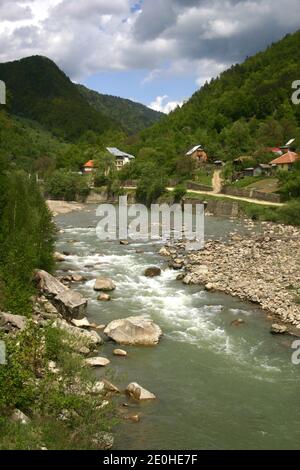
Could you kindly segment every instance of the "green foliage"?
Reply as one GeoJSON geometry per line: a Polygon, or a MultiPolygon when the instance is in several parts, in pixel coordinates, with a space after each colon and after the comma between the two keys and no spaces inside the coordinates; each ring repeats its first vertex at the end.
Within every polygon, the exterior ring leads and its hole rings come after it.
{"type": "Polygon", "coordinates": [[[294,164],[293,171],[287,172],[289,171],[278,171],[278,176],[280,183],[281,188],[280,191],[284,200],[288,200],[292,198],[300,198],[300,162],[298,161],[294,164]]]}
{"type": "Polygon", "coordinates": [[[29,179],[28,175],[21,172],[11,172],[13,173],[0,175],[0,276],[1,294],[0,303],[3,308],[18,313],[25,314],[30,312],[31,306],[29,298],[33,291],[31,282],[34,269],[38,268],[52,271],[53,263],[54,235],[54,226],[52,222],[51,215],[33,178],[29,179]]]}
{"type": "Polygon", "coordinates": [[[95,379],[91,371],[85,368],[81,356],[73,351],[68,334],[54,327],[50,324],[42,328],[34,323],[29,321],[27,328],[16,336],[8,335],[0,338],[6,342],[7,360],[7,365],[0,366],[0,386],[1,390],[0,403],[0,449],[12,450],[28,449],[33,450],[45,447],[50,450],[69,449],[96,449],[97,445],[93,441],[93,437],[100,432],[110,431],[115,421],[112,407],[98,408],[104,398],[100,395],[94,397],[85,391],[93,384],[95,379]],[[25,426],[20,424],[11,422],[10,415],[14,408],[19,409],[30,417],[31,422],[25,426]],[[60,371],[58,376],[49,369],[48,365],[50,360],[55,360],[60,371]]]}
{"type": "Polygon", "coordinates": [[[157,112],[141,104],[125,99],[108,95],[104,95],[88,89],[82,85],[78,85],[78,89],[82,95],[93,108],[108,117],[113,119],[117,122],[121,123],[122,127],[130,134],[134,134],[152,125],[156,122],[163,116],[162,113],[157,112]]]}
{"type": "Polygon", "coordinates": [[[61,161],[61,156],[68,150],[69,146],[53,136],[39,125],[31,121],[9,115],[0,108],[0,156],[6,160],[5,166],[12,165],[31,173],[37,171],[42,178],[50,170],[54,168],[57,162],[61,161]]]}
{"type": "Polygon", "coordinates": [[[69,171],[62,170],[58,170],[53,172],[46,182],[46,192],[51,198],[61,200],[71,201],[80,200],[84,201],[89,193],[89,178],[73,172],[69,171]]]}
{"type": "Polygon", "coordinates": [[[291,85],[294,80],[298,80],[300,75],[300,58],[299,53],[300,31],[287,36],[282,40],[270,46],[267,50],[247,59],[243,64],[233,66],[196,92],[189,101],[153,126],[141,132],[139,142],[132,147],[137,152],[141,149],[150,146],[157,151],[164,153],[165,166],[176,158],[185,154],[188,149],[197,144],[202,144],[207,151],[210,158],[231,161],[242,155],[254,155],[259,148],[282,145],[292,137],[296,137],[298,147],[300,140],[300,107],[292,105],[291,98],[292,91],[291,85]]]}
{"type": "Polygon", "coordinates": [[[184,197],[187,193],[187,190],[185,186],[181,184],[176,186],[173,193],[174,201],[175,203],[179,203],[184,197]]]}
{"type": "Polygon", "coordinates": [[[138,202],[144,204],[148,207],[150,207],[152,203],[156,202],[158,198],[164,194],[166,186],[166,181],[161,177],[154,177],[148,176],[144,176],[139,180],[138,185],[136,191],[136,197],[138,202]]]}
{"type": "Polygon", "coordinates": [[[58,137],[76,142],[84,133],[90,130],[100,134],[112,127],[117,127],[117,123],[103,115],[88,104],[77,88],[63,72],[49,59],[39,56],[34,56],[17,61],[0,64],[0,78],[5,81],[7,88],[12,95],[10,108],[12,113],[37,121],[58,137]]]}

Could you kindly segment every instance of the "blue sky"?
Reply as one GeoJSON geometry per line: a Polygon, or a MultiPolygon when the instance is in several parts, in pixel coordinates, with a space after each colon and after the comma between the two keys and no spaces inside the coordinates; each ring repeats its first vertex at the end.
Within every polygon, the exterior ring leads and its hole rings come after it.
{"type": "Polygon", "coordinates": [[[147,105],[156,100],[157,96],[167,96],[169,101],[182,101],[193,94],[198,87],[194,76],[179,77],[175,76],[158,78],[149,82],[144,82],[148,75],[148,70],[136,70],[132,71],[121,71],[117,72],[113,71],[102,72],[91,76],[84,80],[84,85],[99,92],[112,95],[119,96],[143,103],[147,105]]]}
{"type": "Polygon", "coordinates": [[[300,0],[285,0],[283,12],[282,0],[13,0],[0,0],[0,62],[38,54],[50,57],[72,79],[100,92],[132,99],[167,113],[190,97],[195,90],[230,66],[265,48],[271,43],[300,28],[300,0]]]}

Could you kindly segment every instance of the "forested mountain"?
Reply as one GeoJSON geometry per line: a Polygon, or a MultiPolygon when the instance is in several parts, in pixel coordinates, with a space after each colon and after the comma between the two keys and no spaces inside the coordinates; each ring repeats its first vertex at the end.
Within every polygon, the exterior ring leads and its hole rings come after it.
{"type": "Polygon", "coordinates": [[[135,134],[159,121],[163,115],[163,114],[153,110],[139,103],[126,99],[109,95],[102,94],[91,90],[82,85],[78,85],[78,89],[82,95],[95,110],[99,111],[104,115],[113,119],[121,124],[125,131],[126,131],[130,134],[135,134]]]}
{"type": "Polygon", "coordinates": [[[251,154],[259,149],[269,145],[276,146],[284,144],[287,140],[293,137],[298,137],[297,142],[300,147],[300,107],[293,104],[291,100],[293,91],[292,86],[293,81],[300,79],[300,30],[294,34],[288,35],[280,41],[270,46],[267,50],[247,59],[243,64],[233,66],[196,92],[186,104],[162,119],[152,127],[142,132],[138,143],[133,151],[137,151],[142,148],[151,148],[164,153],[167,160],[185,152],[189,148],[197,144],[204,145],[211,157],[230,160],[241,154],[251,154]]]}
{"type": "Polygon", "coordinates": [[[6,83],[9,99],[9,110],[16,115],[34,120],[41,124],[57,136],[69,140],[75,141],[84,136],[87,131],[93,131],[98,134],[118,126],[113,120],[97,111],[87,103],[77,88],[65,74],[57,67],[55,63],[45,57],[33,56],[21,60],[0,64],[0,79],[6,83]]]}

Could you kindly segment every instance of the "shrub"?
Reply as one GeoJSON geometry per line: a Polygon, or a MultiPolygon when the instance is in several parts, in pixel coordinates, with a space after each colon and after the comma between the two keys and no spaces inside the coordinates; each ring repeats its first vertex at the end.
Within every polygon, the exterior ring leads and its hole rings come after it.
{"type": "Polygon", "coordinates": [[[57,170],[50,176],[46,182],[46,192],[48,196],[54,199],[59,199],[69,201],[79,200],[84,201],[88,195],[90,190],[89,187],[89,180],[88,178],[77,173],[71,172],[69,171],[57,170]]]}
{"type": "Polygon", "coordinates": [[[181,201],[187,193],[186,187],[183,185],[177,185],[174,190],[173,194],[174,198],[174,202],[177,203],[181,201]]]}

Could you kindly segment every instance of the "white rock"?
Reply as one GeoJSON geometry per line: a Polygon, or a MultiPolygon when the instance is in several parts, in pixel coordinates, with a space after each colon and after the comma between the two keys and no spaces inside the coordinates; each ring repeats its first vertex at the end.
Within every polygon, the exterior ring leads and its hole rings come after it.
{"type": "Polygon", "coordinates": [[[15,409],[11,416],[12,421],[20,423],[24,425],[26,425],[30,423],[30,418],[23,413],[23,412],[18,409],[15,409]]]}
{"type": "Polygon", "coordinates": [[[114,355],[117,356],[123,357],[127,356],[127,352],[125,350],[119,349],[115,349],[113,352],[114,355]]]}
{"type": "Polygon", "coordinates": [[[105,367],[110,364],[110,360],[106,359],[108,358],[100,357],[96,357],[92,358],[89,358],[85,360],[85,364],[88,366],[93,367],[105,367]]]}
{"type": "Polygon", "coordinates": [[[112,280],[108,278],[100,277],[97,279],[96,280],[94,286],[94,290],[96,291],[100,291],[107,292],[112,291],[116,289],[116,286],[112,280]]]}
{"type": "Polygon", "coordinates": [[[138,383],[132,383],[127,386],[126,391],[131,397],[137,400],[141,401],[148,400],[152,400],[157,399],[155,395],[139,385],[138,383]]]}
{"type": "Polygon", "coordinates": [[[124,319],[116,320],[108,324],[104,331],[104,333],[116,342],[125,345],[144,345],[148,346],[157,344],[162,334],[160,327],[150,320],[142,316],[135,317],[131,317],[124,319]]]}
{"type": "Polygon", "coordinates": [[[72,319],[71,323],[75,326],[81,328],[85,328],[83,327],[90,328],[91,326],[91,325],[88,319],[86,317],[81,320],[72,319]]]}

